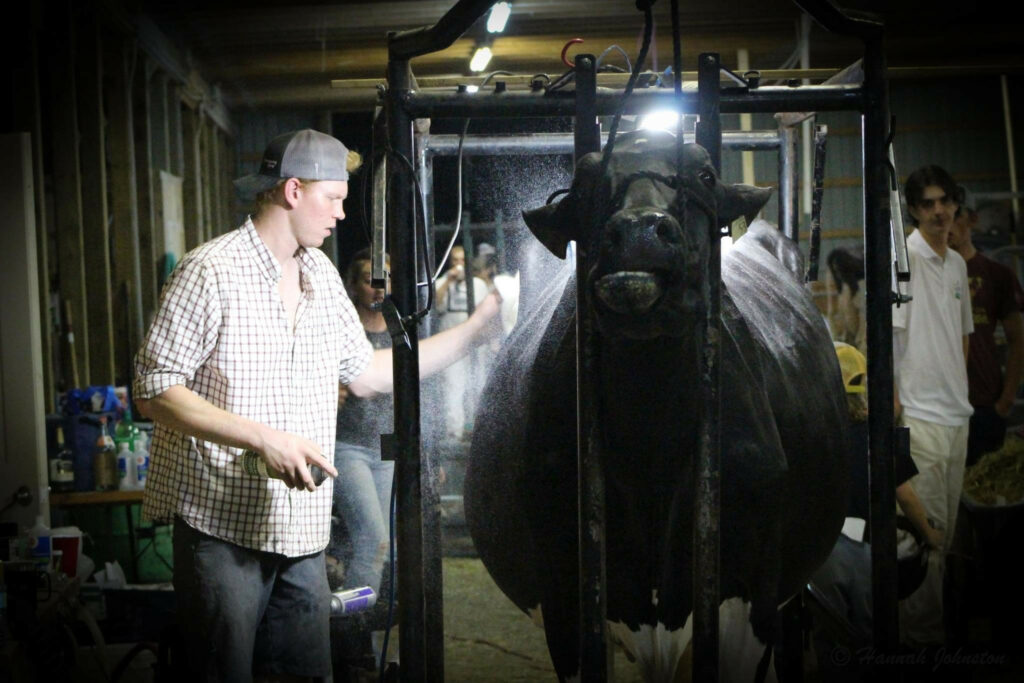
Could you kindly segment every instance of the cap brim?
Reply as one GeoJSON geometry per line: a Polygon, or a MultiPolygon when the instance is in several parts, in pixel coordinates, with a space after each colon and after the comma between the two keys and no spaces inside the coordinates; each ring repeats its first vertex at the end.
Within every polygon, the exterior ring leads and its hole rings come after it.
{"type": "Polygon", "coordinates": [[[251,200],[255,199],[256,195],[275,186],[281,179],[281,178],[255,173],[235,179],[233,183],[239,195],[246,200],[251,200]]]}

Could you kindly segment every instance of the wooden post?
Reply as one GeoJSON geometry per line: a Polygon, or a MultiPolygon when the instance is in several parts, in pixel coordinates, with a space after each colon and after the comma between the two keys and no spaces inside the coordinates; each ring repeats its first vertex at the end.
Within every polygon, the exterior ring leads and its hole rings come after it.
{"type": "Polygon", "coordinates": [[[105,147],[105,130],[103,113],[101,45],[97,18],[90,12],[76,17],[77,47],[76,51],[79,141],[81,177],[83,232],[87,312],[87,335],[81,342],[89,345],[89,384],[110,384],[115,378],[110,256],[107,246],[109,242],[105,147]]]}
{"type": "Polygon", "coordinates": [[[118,36],[108,36],[103,39],[103,53],[108,79],[104,94],[107,117],[107,147],[109,163],[109,177],[112,204],[110,208],[113,225],[112,291],[114,299],[113,311],[115,371],[111,379],[117,384],[128,384],[132,376],[133,356],[142,339],[142,288],[139,235],[138,194],[135,161],[135,143],[132,94],[133,69],[139,68],[134,45],[118,36]]]}
{"type": "Polygon", "coordinates": [[[181,134],[183,143],[184,179],[183,195],[184,217],[185,251],[190,250],[200,244],[203,238],[203,207],[201,185],[200,187],[202,170],[200,149],[201,119],[199,112],[180,104],[181,112],[181,134]]]}
{"type": "Polygon", "coordinates": [[[64,310],[70,311],[70,323],[64,315],[66,328],[61,347],[63,351],[63,376],[65,389],[89,382],[89,350],[86,331],[87,315],[83,237],[81,185],[77,132],[77,92],[74,68],[75,60],[71,10],[69,2],[55,2],[48,7],[48,26],[53,27],[47,32],[48,50],[48,68],[50,79],[49,99],[51,155],[53,166],[54,215],[59,273],[59,290],[64,310]]]}
{"type": "Polygon", "coordinates": [[[167,171],[179,177],[185,177],[184,126],[182,114],[183,106],[179,86],[175,84],[170,84],[166,93],[168,144],[169,155],[167,171]]]}
{"type": "Polygon", "coordinates": [[[137,186],[139,253],[141,285],[141,305],[143,334],[148,327],[148,321],[157,304],[159,293],[157,289],[157,263],[162,252],[163,238],[162,224],[159,228],[156,219],[156,192],[153,167],[154,139],[153,111],[154,107],[153,85],[156,80],[153,76],[154,67],[149,59],[140,53],[135,69],[135,77],[132,85],[133,105],[136,182],[137,186]]]}

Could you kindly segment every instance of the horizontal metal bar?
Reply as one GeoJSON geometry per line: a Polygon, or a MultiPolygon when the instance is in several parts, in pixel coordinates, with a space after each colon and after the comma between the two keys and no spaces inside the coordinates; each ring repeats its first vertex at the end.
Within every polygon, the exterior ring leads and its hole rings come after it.
{"type": "MultiPolygon", "coordinates": [[[[570,90],[547,94],[529,92],[428,94],[412,92],[402,98],[402,104],[408,115],[414,118],[476,117],[573,116],[575,112],[575,94],[570,90]]],[[[861,110],[863,99],[861,85],[820,85],[816,86],[768,86],[748,91],[725,89],[721,95],[721,113],[771,113],[784,112],[861,110]]],[[[696,113],[697,95],[685,91],[680,99],[671,90],[635,90],[623,107],[623,114],[643,113],[655,109],[677,109],[681,107],[685,113],[696,113]]],[[[622,96],[620,92],[603,90],[597,93],[597,110],[599,115],[609,115],[618,110],[622,96]]]]}
{"type": "MultiPolygon", "coordinates": [[[[534,133],[513,135],[466,135],[463,145],[463,154],[470,156],[554,154],[573,154],[573,133],[534,133]]],[[[737,131],[723,133],[723,148],[742,151],[776,150],[780,144],[778,133],[774,131],[737,131]]],[[[426,153],[435,156],[452,156],[457,155],[460,135],[455,134],[431,135],[427,140],[426,153]]],[[[694,142],[694,134],[688,133],[684,135],[685,142],[694,142]]],[[[607,133],[602,133],[602,145],[607,139],[607,133]]]]}

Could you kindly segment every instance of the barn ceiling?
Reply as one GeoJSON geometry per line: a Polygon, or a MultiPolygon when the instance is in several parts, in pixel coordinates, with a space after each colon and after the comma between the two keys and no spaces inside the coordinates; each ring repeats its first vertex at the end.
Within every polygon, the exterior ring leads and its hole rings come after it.
{"type": "MultiPolygon", "coordinates": [[[[383,81],[387,60],[386,33],[434,24],[456,0],[308,1],[297,5],[259,0],[218,2],[191,0],[142,0],[135,6],[175,42],[183,46],[206,81],[218,87],[229,107],[296,107],[363,108],[373,103],[373,80],[383,81]],[[352,83],[370,78],[362,88],[331,87],[338,78],[352,83]]],[[[876,12],[886,21],[886,53],[894,77],[925,74],[1021,72],[1024,62],[1020,45],[1021,25],[971,3],[936,1],[927,3],[872,0],[847,0],[837,3],[849,9],[876,12]]],[[[521,74],[562,74],[561,49],[572,37],[585,39],[568,52],[584,51],[599,54],[610,45],[618,45],[635,58],[644,21],[633,0],[514,0],[506,32],[491,38],[492,59],[486,71],[501,69],[521,74]]],[[[719,51],[726,66],[735,69],[741,49],[746,51],[751,69],[778,70],[797,49],[801,10],[789,0],[713,0],[701,2],[680,1],[684,70],[692,69],[700,52],[719,51]]],[[[488,39],[482,20],[446,50],[412,60],[415,76],[459,76],[472,83],[468,62],[478,42],[488,39]]],[[[863,49],[856,40],[833,36],[814,24],[809,33],[810,67],[838,70],[856,60],[863,49]]],[[[652,55],[659,70],[672,64],[670,1],[661,0],[653,5],[656,25],[652,55]]],[[[605,59],[612,64],[625,65],[622,57],[613,52],[605,59]]]]}

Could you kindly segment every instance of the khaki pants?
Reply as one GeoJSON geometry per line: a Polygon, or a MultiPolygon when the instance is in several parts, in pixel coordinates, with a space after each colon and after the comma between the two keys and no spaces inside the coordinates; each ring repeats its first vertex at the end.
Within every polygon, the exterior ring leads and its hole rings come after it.
{"type": "Polygon", "coordinates": [[[963,482],[969,428],[967,424],[953,427],[904,416],[903,421],[910,430],[911,457],[920,472],[910,481],[933,525],[944,532],[944,546],[941,552],[929,552],[928,570],[922,586],[900,604],[900,622],[901,640],[908,645],[942,644],[946,639],[943,621],[943,587],[945,556],[951,546],[963,482]]]}

